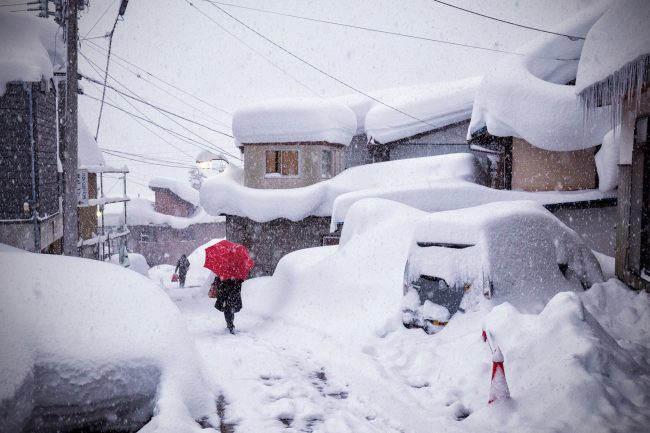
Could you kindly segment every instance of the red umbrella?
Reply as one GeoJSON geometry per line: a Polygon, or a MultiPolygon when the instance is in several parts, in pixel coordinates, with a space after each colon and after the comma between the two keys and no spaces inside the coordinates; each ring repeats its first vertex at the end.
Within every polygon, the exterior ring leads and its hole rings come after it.
{"type": "Polygon", "coordinates": [[[227,240],[223,240],[205,249],[206,256],[204,266],[212,271],[222,280],[231,279],[239,279],[243,280],[247,278],[248,274],[253,267],[255,263],[251,258],[247,249],[242,245],[231,242],[227,240]]]}

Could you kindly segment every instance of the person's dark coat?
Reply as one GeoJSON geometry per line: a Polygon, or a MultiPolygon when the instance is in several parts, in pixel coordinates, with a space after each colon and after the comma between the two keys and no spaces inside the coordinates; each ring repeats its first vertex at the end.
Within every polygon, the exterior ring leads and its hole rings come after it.
{"type": "Polygon", "coordinates": [[[174,273],[178,272],[179,276],[184,279],[188,271],[190,266],[190,262],[189,261],[185,255],[182,255],[180,259],[177,262],[177,264],[174,273]]]}
{"type": "Polygon", "coordinates": [[[217,284],[217,299],[215,304],[215,308],[222,312],[228,308],[229,308],[231,312],[239,312],[242,307],[241,288],[243,280],[232,279],[222,280],[216,278],[217,284]]]}

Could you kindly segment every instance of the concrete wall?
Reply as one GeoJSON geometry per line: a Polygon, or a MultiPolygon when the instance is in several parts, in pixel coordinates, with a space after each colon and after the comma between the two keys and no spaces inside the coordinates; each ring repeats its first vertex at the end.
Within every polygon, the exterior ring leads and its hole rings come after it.
{"type": "MultiPolygon", "coordinates": [[[[256,263],[250,276],[257,276],[272,275],[279,260],[285,255],[299,249],[322,246],[323,236],[330,236],[329,227],[330,217],[317,217],[311,216],[296,222],[285,219],[276,219],[262,224],[243,217],[227,215],[226,220],[226,239],[244,245],[250,252],[256,263]]],[[[337,231],[336,235],[341,235],[337,231]]]]}
{"type": "Polygon", "coordinates": [[[345,167],[345,155],[344,146],[331,144],[326,142],[308,143],[244,144],[244,186],[261,189],[284,188],[294,188],[306,186],[322,181],[321,170],[321,150],[328,150],[332,152],[332,177],[341,172],[345,167]],[[299,150],[299,171],[298,176],[277,177],[266,175],[266,150],[276,151],[280,150],[299,150]]]}
{"type": "Polygon", "coordinates": [[[182,199],[168,189],[160,188],[151,188],[155,193],[155,197],[154,208],[156,212],[179,217],[188,217],[192,215],[196,208],[195,206],[182,199]]]}
{"type": "Polygon", "coordinates": [[[39,221],[35,227],[33,222],[22,222],[6,223],[0,224],[0,242],[9,245],[32,252],[38,252],[48,250],[48,247],[56,242],[62,237],[63,231],[63,223],[61,214],[56,214],[44,220],[39,221]]]}
{"type": "Polygon", "coordinates": [[[519,138],[513,138],[512,147],[512,188],[527,191],[566,191],[592,189],[597,187],[597,176],[594,156],[596,149],[592,148],[582,150],[565,152],[554,152],[540,149],[519,138]]]}
{"type": "Polygon", "coordinates": [[[130,233],[128,239],[129,250],[143,255],[150,266],[165,264],[175,265],[181,254],[189,254],[200,246],[215,238],[222,238],[226,237],[225,223],[220,222],[216,223],[195,224],[183,229],[176,229],[165,225],[129,226],[130,233]]]}

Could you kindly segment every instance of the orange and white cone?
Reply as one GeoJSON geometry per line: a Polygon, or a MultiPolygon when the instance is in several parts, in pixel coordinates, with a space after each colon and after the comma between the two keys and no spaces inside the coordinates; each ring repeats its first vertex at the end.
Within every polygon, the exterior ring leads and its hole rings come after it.
{"type": "Polygon", "coordinates": [[[510,394],[504,370],[504,359],[500,350],[497,346],[493,354],[493,361],[490,392],[488,405],[499,400],[506,400],[510,398],[510,394]]]}

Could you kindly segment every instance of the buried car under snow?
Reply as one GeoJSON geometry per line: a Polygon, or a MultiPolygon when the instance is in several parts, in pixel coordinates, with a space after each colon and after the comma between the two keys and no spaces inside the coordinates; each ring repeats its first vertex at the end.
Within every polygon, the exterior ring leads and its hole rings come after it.
{"type": "Polygon", "coordinates": [[[466,209],[434,213],[421,220],[416,227],[404,274],[403,322],[406,327],[420,327],[430,334],[441,329],[454,314],[476,306],[485,299],[501,302],[507,301],[524,311],[536,312],[542,308],[554,294],[563,291],[583,290],[602,280],[602,274],[597,260],[578,235],[540,205],[532,202],[499,202],[466,209]]]}
{"type": "Polygon", "coordinates": [[[189,431],[198,426],[196,421],[213,414],[214,397],[204,384],[197,357],[180,312],[165,293],[151,281],[137,273],[112,264],[87,259],[20,252],[0,248],[0,374],[0,433],[78,431],[106,431],[119,432],[136,431],[146,425],[147,431],[159,433],[189,431]]]}

